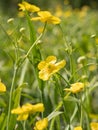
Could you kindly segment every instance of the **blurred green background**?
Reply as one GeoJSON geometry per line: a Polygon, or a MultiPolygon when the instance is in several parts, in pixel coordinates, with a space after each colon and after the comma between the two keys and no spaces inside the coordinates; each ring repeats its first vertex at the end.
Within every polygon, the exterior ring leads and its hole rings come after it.
{"type": "MultiPolygon", "coordinates": [[[[69,5],[72,6],[72,8],[80,8],[85,5],[87,5],[91,7],[92,8],[97,9],[98,7],[98,0],[26,0],[26,1],[41,7],[43,7],[43,9],[51,8],[55,8],[55,6],[59,4],[63,6],[64,8],[67,3],[69,5]]],[[[17,10],[17,4],[23,0],[0,0],[0,8],[3,12],[11,14],[15,13],[17,10]]]]}

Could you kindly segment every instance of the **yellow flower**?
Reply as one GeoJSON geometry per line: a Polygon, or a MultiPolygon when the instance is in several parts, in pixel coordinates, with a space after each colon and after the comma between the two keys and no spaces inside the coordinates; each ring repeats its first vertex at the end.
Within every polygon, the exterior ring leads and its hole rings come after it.
{"type": "Polygon", "coordinates": [[[64,15],[66,18],[71,16],[72,15],[72,11],[71,10],[67,10],[64,14],[64,15]]]}
{"type": "Polygon", "coordinates": [[[90,65],[88,69],[90,70],[88,71],[94,71],[98,68],[97,67],[96,65],[90,65]]]}
{"type": "Polygon", "coordinates": [[[84,83],[78,82],[70,85],[72,86],[69,88],[63,89],[66,91],[71,91],[69,92],[75,93],[80,92],[84,87],[84,83]]]}
{"type": "Polygon", "coordinates": [[[61,5],[58,5],[56,8],[56,10],[55,15],[59,17],[60,17],[64,14],[63,13],[61,5]]]}
{"type": "Polygon", "coordinates": [[[48,120],[49,119],[45,118],[44,119],[37,121],[35,125],[34,130],[43,130],[47,128],[48,124],[48,120]]]}
{"type": "Polygon", "coordinates": [[[80,126],[76,127],[75,126],[74,130],[82,130],[82,127],[80,126]]]}
{"type": "Polygon", "coordinates": [[[90,118],[98,120],[98,114],[96,114],[90,113],[89,116],[90,118]]]}
{"type": "Polygon", "coordinates": [[[38,65],[38,69],[40,70],[39,73],[39,78],[43,80],[44,80],[44,81],[49,79],[51,75],[57,72],[62,68],[65,66],[66,62],[65,60],[59,61],[61,62],[56,63],[57,60],[55,56],[48,56],[45,61],[41,61],[38,65]]]}
{"type": "Polygon", "coordinates": [[[0,92],[5,92],[6,91],[6,87],[1,81],[0,83],[0,92]]]}
{"type": "Polygon", "coordinates": [[[96,44],[98,44],[98,36],[95,40],[96,44]]]}
{"type": "Polygon", "coordinates": [[[58,24],[62,21],[57,17],[53,16],[50,12],[46,11],[41,11],[37,13],[39,14],[38,15],[39,17],[32,18],[31,20],[35,21],[40,20],[41,22],[45,22],[54,24],[58,24]]]}
{"type": "Polygon", "coordinates": [[[91,130],[98,130],[98,123],[94,122],[92,122],[91,124],[90,122],[91,130]]]}
{"type": "Polygon", "coordinates": [[[21,11],[18,12],[18,17],[24,18],[23,17],[25,16],[25,12],[21,11]]]}
{"type": "Polygon", "coordinates": [[[36,12],[40,11],[40,8],[34,5],[30,4],[27,2],[23,1],[23,2],[18,4],[19,8],[19,10],[25,11],[26,10],[30,12],[36,12]]]}
{"type": "Polygon", "coordinates": [[[44,110],[44,105],[41,103],[37,103],[39,104],[33,105],[28,103],[22,106],[23,107],[19,107],[17,108],[12,110],[11,113],[14,114],[18,114],[18,116],[17,120],[26,120],[28,118],[29,114],[32,114],[36,112],[43,112],[44,110]]]}

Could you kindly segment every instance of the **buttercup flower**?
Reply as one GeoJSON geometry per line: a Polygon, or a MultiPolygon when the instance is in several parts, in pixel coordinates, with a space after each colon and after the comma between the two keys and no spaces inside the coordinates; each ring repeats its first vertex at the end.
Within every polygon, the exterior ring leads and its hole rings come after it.
{"type": "Polygon", "coordinates": [[[72,11],[71,10],[67,10],[64,14],[65,18],[67,18],[71,16],[72,15],[72,11]]]}
{"type": "Polygon", "coordinates": [[[18,114],[18,116],[17,120],[26,120],[28,118],[29,114],[32,114],[38,112],[43,112],[44,110],[44,105],[41,103],[37,103],[39,104],[33,105],[28,103],[22,106],[23,107],[19,107],[17,108],[12,110],[11,113],[14,114],[18,114]]]}
{"type": "Polygon", "coordinates": [[[76,127],[75,126],[74,130],[82,130],[82,127],[80,126],[76,127]]]}
{"type": "Polygon", "coordinates": [[[35,125],[34,130],[43,130],[47,128],[48,124],[48,120],[49,119],[45,118],[44,119],[37,121],[35,125]]]}
{"type": "Polygon", "coordinates": [[[91,130],[98,130],[98,123],[94,122],[92,122],[91,124],[90,122],[91,130]]]}
{"type": "Polygon", "coordinates": [[[57,72],[62,68],[65,66],[66,62],[65,60],[59,61],[61,62],[56,63],[57,60],[55,56],[48,56],[45,61],[41,61],[38,65],[38,69],[40,70],[39,73],[39,78],[43,80],[44,80],[44,81],[49,79],[51,75],[57,72]]]}
{"type": "Polygon", "coordinates": [[[58,24],[62,21],[57,17],[53,16],[49,11],[41,11],[37,13],[39,17],[35,17],[30,19],[34,21],[40,20],[41,22],[45,22],[53,24],[58,24]]]}
{"type": "Polygon", "coordinates": [[[94,71],[98,68],[97,67],[94,63],[94,65],[91,65],[88,67],[89,71],[94,71]]]}
{"type": "Polygon", "coordinates": [[[0,83],[0,92],[5,92],[6,91],[6,87],[1,81],[0,83]]]}
{"type": "Polygon", "coordinates": [[[98,44],[98,36],[95,40],[96,44],[98,44]]]}
{"type": "Polygon", "coordinates": [[[27,2],[23,1],[23,2],[18,4],[19,8],[19,10],[25,11],[26,10],[30,12],[36,12],[40,11],[40,8],[34,5],[30,4],[27,2]]]}
{"type": "Polygon", "coordinates": [[[84,87],[84,83],[78,82],[70,85],[72,86],[69,88],[63,89],[66,91],[68,91],[74,93],[80,92],[84,87]]]}

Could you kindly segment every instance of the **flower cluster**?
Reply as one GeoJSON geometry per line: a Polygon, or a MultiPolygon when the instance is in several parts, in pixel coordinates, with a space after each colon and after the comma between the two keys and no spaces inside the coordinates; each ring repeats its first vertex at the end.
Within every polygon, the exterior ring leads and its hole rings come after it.
{"type": "Polygon", "coordinates": [[[16,108],[11,111],[12,114],[18,114],[18,116],[17,120],[26,120],[28,118],[29,114],[32,114],[38,112],[43,112],[44,110],[44,105],[41,103],[40,103],[33,105],[28,103],[26,104],[21,107],[16,108]]]}
{"type": "Polygon", "coordinates": [[[35,21],[40,20],[41,22],[45,22],[53,24],[58,24],[62,21],[57,17],[53,16],[49,11],[40,11],[40,8],[34,5],[30,4],[27,2],[23,1],[23,2],[18,4],[19,8],[19,10],[31,12],[37,12],[38,16],[38,17],[31,18],[32,21],[35,21]]]}

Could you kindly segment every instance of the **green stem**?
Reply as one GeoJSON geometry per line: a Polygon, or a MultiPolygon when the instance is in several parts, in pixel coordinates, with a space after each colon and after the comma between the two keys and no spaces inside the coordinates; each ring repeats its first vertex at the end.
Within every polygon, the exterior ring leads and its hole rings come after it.
{"type": "Polygon", "coordinates": [[[11,105],[12,99],[12,95],[14,87],[15,77],[16,77],[17,69],[16,65],[15,63],[13,76],[10,92],[9,101],[8,112],[7,121],[7,125],[6,130],[9,130],[9,126],[10,118],[11,111],[11,107],[12,103],[11,105]]]}
{"type": "Polygon", "coordinates": [[[26,130],[26,121],[24,121],[23,124],[23,130],[26,130]]]}
{"type": "Polygon", "coordinates": [[[60,24],[58,25],[61,31],[64,41],[66,44],[65,45],[66,49],[69,49],[69,46],[65,38],[65,34],[60,24]]]}
{"type": "Polygon", "coordinates": [[[59,76],[66,82],[69,87],[70,87],[70,84],[61,74],[57,73],[58,75],[59,76]]]}
{"type": "MultiPolygon", "coordinates": [[[[87,64],[76,70],[72,75],[69,80],[70,82],[72,79],[75,75],[77,73],[85,67],[92,65],[95,65],[95,63],[91,63],[87,64]]],[[[96,64],[97,65],[98,67],[98,64],[96,64]]]]}
{"type": "Polygon", "coordinates": [[[50,129],[48,130],[53,130],[54,122],[55,122],[55,118],[53,118],[50,124],[50,129]]]}
{"type": "Polygon", "coordinates": [[[38,42],[42,36],[42,34],[40,34],[40,35],[32,45],[29,49],[25,56],[23,58],[18,65],[20,68],[21,65],[29,55],[32,50],[34,47],[38,42]]]}
{"type": "MultiPolygon", "coordinates": [[[[70,71],[72,76],[74,72],[74,68],[73,65],[74,67],[72,55],[70,53],[70,71]]],[[[74,82],[73,76],[71,80],[73,80],[74,82]]]]}
{"type": "MultiPolygon", "coordinates": [[[[82,105],[80,104],[81,106],[81,111],[80,116],[81,114],[80,119],[80,126],[82,126],[83,116],[83,114],[82,105]]],[[[79,102],[82,103],[82,99],[81,102],[79,102]]]]}
{"type": "Polygon", "coordinates": [[[33,48],[38,42],[42,36],[42,34],[40,34],[40,35],[32,45],[25,56],[25,57],[29,57],[28,56],[33,48]]]}

